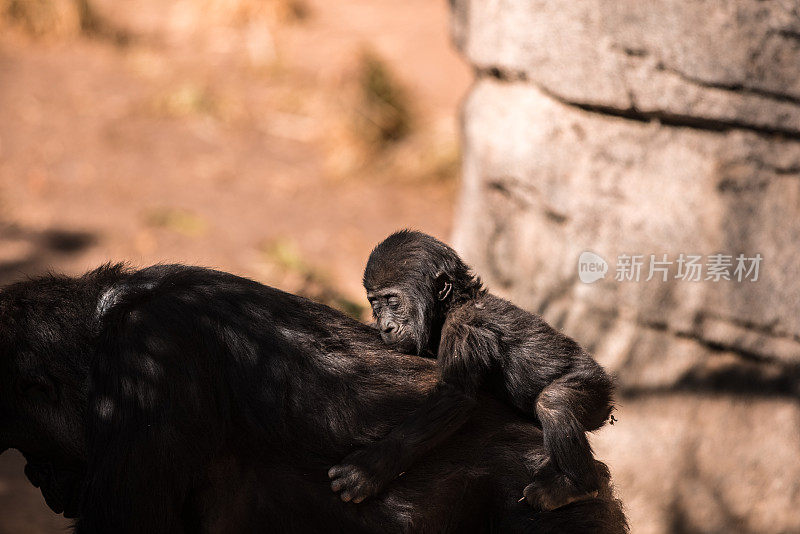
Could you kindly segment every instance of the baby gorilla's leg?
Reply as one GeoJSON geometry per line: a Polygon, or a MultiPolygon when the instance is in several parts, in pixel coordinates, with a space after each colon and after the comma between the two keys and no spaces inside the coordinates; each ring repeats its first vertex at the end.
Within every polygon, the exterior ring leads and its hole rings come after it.
{"type": "Polygon", "coordinates": [[[557,379],[542,391],[536,402],[536,413],[542,425],[545,449],[549,459],[537,472],[534,482],[525,489],[524,496],[532,506],[546,510],[565,505],[571,502],[596,496],[601,483],[601,476],[597,469],[586,434],[587,428],[597,428],[597,420],[602,421],[607,417],[610,404],[610,388],[604,382],[596,383],[583,372],[575,372],[557,379]]]}

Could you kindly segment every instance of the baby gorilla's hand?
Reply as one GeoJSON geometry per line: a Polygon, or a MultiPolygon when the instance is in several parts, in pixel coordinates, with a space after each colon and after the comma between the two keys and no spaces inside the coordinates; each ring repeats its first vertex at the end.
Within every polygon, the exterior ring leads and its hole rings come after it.
{"type": "Polygon", "coordinates": [[[331,487],[334,492],[341,491],[340,496],[343,501],[348,502],[360,503],[367,498],[378,493],[395,477],[396,473],[390,473],[388,466],[384,465],[366,449],[356,451],[347,456],[341,463],[331,468],[328,472],[328,476],[332,480],[331,487]]]}
{"type": "Polygon", "coordinates": [[[598,491],[582,491],[564,474],[553,468],[552,463],[548,462],[538,469],[533,482],[523,489],[523,499],[527,501],[534,509],[546,511],[561,507],[576,501],[591,499],[598,497],[598,491]]]}

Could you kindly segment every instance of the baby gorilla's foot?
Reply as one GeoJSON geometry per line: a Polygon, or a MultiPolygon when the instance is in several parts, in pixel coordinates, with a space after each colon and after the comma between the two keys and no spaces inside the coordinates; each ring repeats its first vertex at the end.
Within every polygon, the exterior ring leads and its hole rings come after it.
{"type": "Polygon", "coordinates": [[[393,473],[389,473],[386,466],[382,466],[380,462],[374,460],[366,450],[359,450],[349,455],[339,464],[333,467],[328,471],[328,475],[331,480],[331,487],[334,492],[341,492],[340,496],[343,501],[358,503],[378,493],[395,477],[393,473]]]}
{"type": "Polygon", "coordinates": [[[574,502],[598,497],[598,491],[587,492],[580,489],[564,474],[554,469],[550,465],[546,465],[538,471],[533,482],[523,489],[524,498],[533,508],[546,511],[561,507],[574,502]]]}

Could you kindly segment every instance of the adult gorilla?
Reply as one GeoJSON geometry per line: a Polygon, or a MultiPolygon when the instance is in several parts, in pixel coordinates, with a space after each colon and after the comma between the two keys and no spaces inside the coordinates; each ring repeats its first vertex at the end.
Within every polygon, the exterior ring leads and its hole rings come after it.
{"type": "Polygon", "coordinates": [[[607,485],[601,497],[538,515],[517,501],[542,455],[541,433],[488,398],[467,425],[376,498],[359,505],[344,503],[330,490],[326,470],[347,453],[384,435],[416,406],[436,380],[433,362],[387,351],[375,331],[324,306],[229,274],[186,266],[158,266],[135,271],[109,265],[77,278],[51,276],[12,285],[0,292],[0,448],[18,448],[27,458],[26,473],[55,512],[77,518],[75,532],[120,534],[294,532],[535,532],[621,532],[627,528],[619,505],[607,485]]]}

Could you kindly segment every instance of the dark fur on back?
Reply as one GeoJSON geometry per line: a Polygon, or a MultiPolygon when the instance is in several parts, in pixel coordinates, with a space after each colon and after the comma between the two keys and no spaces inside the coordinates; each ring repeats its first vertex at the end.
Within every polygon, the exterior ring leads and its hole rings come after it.
{"type": "Polygon", "coordinates": [[[610,495],[545,515],[518,508],[515,495],[542,457],[540,432],[488,398],[464,426],[377,499],[357,507],[342,502],[329,491],[325,470],[353,446],[366,447],[401,423],[436,383],[432,362],[387,351],[374,330],[324,306],[236,276],[195,267],[164,265],[137,270],[108,266],[76,278],[53,275],[8,286],[0,292],[0,452],[9,447],[20,449],[28,460],[26,475],[40,488],[52,509],[77,518],[78,534],[166,534],[198,532],[281,533],[476,532],[527,532],[535,525],[538,532],[585,532],[588,524],[596,531],[612,532],[625,522],[619,504],[610,495]]]}

